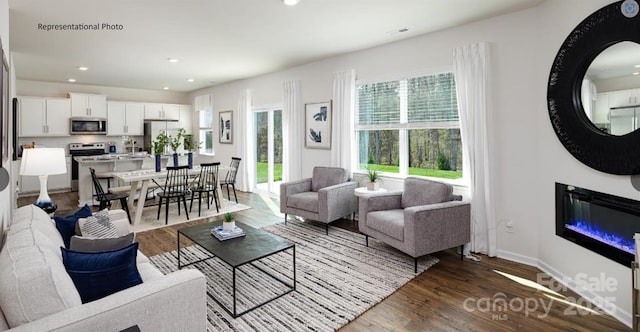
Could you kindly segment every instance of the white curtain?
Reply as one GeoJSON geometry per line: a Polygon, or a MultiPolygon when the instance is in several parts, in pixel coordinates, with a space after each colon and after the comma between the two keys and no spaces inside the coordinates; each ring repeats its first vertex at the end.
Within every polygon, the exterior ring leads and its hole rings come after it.
{"type": "Polygon", "coordinates": [[[354,69],[334,73],[333,85],[333,102],[331,156],[331,166],[344,168],[348,171],[349,177],[352,177],[353,157],[352,149],[355,145],[354,138],[355,87],[355,82],[356,74],[354,69]]]}
{"type": "Polygon", "coordinates": [[[492,194],[490,149],[488,133],[488,98],[490,62],[489,46],[486,42],[456,47],[453,53],[453,71],[455,76],[458,108],[460,113],[461,131],[463,146],[463,173],[468,181],[471,206],[471,236],[470,251],[484,253],[492,256],[496,256],[496,230],[495,209],[492,194]]]}
{"type": "Polygon", "coordinates": [[[255,165],[255,154],[253,134],[253,122],[251,90],[244,90],[240,95],[238,101],[237,124],[234,125],[237,133],[236,137],[238,138],[237,151],[238,155],[242,158],[237,175],[237,183],[239,191],[252,192],[255,181],[254,182],[255,175],[252,169],[255,165]]]}
{"type": "Polygon", "coordinates": [[[301,161],[302,145],[304,137],[304,120],[303,109],[301,99],[301,83],[298,79],[284,82],[283,87],[283,159],[283,181],[285,182],[302,179],[302,163],[301,161]]]}

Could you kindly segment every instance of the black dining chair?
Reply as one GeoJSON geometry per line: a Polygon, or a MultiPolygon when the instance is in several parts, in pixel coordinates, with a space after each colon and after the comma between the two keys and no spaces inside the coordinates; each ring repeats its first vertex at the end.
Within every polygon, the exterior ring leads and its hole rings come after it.
{"type": "Polygon", "coordinates": [[[89,168],[91,175],[94,188],[96,193],[96,197],[99,202],[99,210],[103,210],[103,209],[111,206],[111,202],[115,200],[119,200],[123,209],[125,210],[130,224],[131,220],[127,201],[129,196],[128,193],[105,193],[101,184],[96,174],[95,169],[89,168]]]}
{"type": "Polygon", "coordinates": [[[195,194],[198,193],[198,216],[201,216],[201,201],[202,197],[206,192],[207,205],[207,209],[210,209],[211,194],[212,192],[217,212],[219,212],[219,200],[217,192],[218,170],[221,162],[216,162],[212,163],[205,163],[200,165],[200,172],[199,176],[196,180],[195,184],[191,186],[191,201],[189,209],[191,213],[195,194]]]}
{"type": "Polygon", "coordinates": [[[226,186],[228,198],[230,202],[230,196],[229,185],[233,188],[234,195],[236,203],[238,203],[235,187],[235,183],[238,170],[241,158],[233,157],[230,165],[230,169],[226,174],[225,178],[220,181],[220,189],[222,190],[223,186],[226,186]]]}
{"type": "Polygon", "coordinates": [[[189,218],[186,201],[186,197],[190,191],[188,182],[189,178],[188,169],[188,165],[181,166],[167,167],[167,173],[165,182],[163,188],[163,190],[156,195],[159,199],[157,218],[159,221],[163,201],[165,201],[165,224],[168,224],[169,208],[170,201],[174,199],[178,202],[178,215],[180,215],[180,201],[182,200],[187,220],[189,220],[189,218]]]}

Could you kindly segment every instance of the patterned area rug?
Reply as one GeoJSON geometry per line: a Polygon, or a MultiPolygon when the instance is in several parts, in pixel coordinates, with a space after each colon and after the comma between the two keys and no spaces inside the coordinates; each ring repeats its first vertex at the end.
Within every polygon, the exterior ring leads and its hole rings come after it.
{"type": "MultiPolygon", "coordinates": [[[[207,209],[206,201],[202,201],[201,216],[198,216],[198,203],[196,198],[193,204],[193,208],[189,214],[189,219],[187,220],[182,203],[180,206],[180,216],[178,213],[178,207],[176,202],[172,202],[169,207],[169,214],[168,225],[173,225],[196,220],[213,217],[224,214],[228,212],[235,212],[251,208],[250,206],[245,205],[223,199],[218,213],[214,205],[210,205],[210,209],[207,209]]],[[[160,214],[160,218],[157,219],[158,206],[145,206],[143,210],[141,221],[131,227],[131,231],[136,233],[144,231],[168,226],[165,223],[165,208],[164,202],[160,214]]],[[[189,208],[190,200],[187,200],[187,208],[189,208]]],[[[132,218],[135,212],[131,210],[132,218]]]]}
{"type": "MultiPolygon", "coordinates": [[[[413,259],[406,255],[370,238],[369,247],[365,247],[365,239],[363,235],[333,227],[329,228],[329,235],[325,235],[324,228],[306,222],[292,221],[263,228],[269,232],[296,243],[296,290],[235,319],[226,313],[212,298],[213,295],[229,308],[231,300],[231,269],[219,260],[214,258],[188,267],[200,269],[207,277],[208,313],[208,331],[333,331],[343,326],[391,294],[416,276],[413,272],[413,259]]],[[[256,266],[246,265],[240,268],[237,276],[239,312],[253,303],[259,303],[267,297],[284,292],[284,286],[262,273],[258,268],[274,273],[287,282],[292,278],[292,249],[257,261],[256,266]]],[[[177,269],[176,250],[150,257],[151,262],[166,274],[177,269]]],[[[210,256],[196,245],[181,249],[181,258],[191,261],[210,256]]],[[[418,272],[421,273],[438,262],[437,258],[426,256],[419,260],[418,272]]]]}

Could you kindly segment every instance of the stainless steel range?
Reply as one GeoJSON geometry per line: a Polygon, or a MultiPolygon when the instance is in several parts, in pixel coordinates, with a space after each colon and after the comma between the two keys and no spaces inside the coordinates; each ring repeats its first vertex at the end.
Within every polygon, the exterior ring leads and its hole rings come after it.
{"type": "Polygon", "coordinates": [[[86,144],[80,143],[69,143],[69,152],[72,158],[71,185],[72,191],[78,191],[78,163],[74,157],[79,156],[90,156],[101,155],[105,154],[106,143],[90,143],[86,144]]]}

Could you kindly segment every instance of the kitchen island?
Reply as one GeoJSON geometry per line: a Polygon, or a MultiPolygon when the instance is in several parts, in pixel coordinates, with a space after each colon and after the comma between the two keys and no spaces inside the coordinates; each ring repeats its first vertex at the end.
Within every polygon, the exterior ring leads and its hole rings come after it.
{"type": "MultiPolygon", "coordinates": [[[[135,170],[139,170],[145,168],[155,168],[155,160],[152,155],[118,154],[104,154],[106,155],[74,157],[78,164],[78,195],[79,201],[78,206],[90,205],[94,205],[93,192],[94,194],[93,184],[89,168],[93,168],[97,174],[111,172],[115,172],[135,170]]],[[[166,167],[168,161],[171,156],[162,156],[162,167],[166,167]]],[[[115,179],[111,179],[111,187],[120,186],[115,179]]],[[[102,187],[107,192],[107,186],[105,180],[102,187]]]]}

